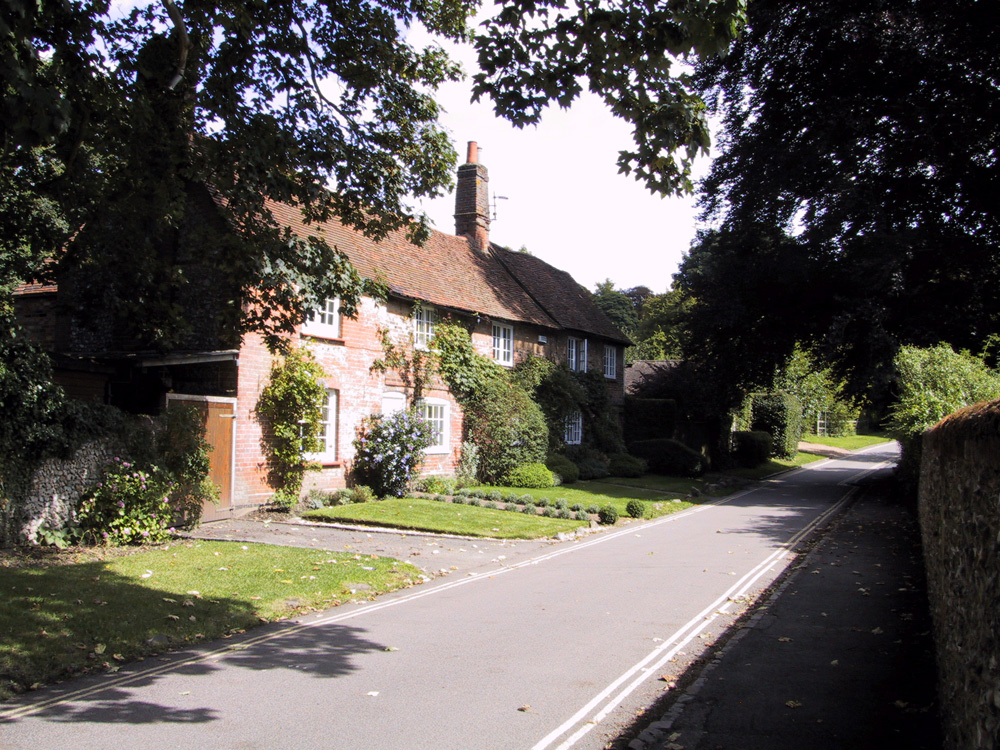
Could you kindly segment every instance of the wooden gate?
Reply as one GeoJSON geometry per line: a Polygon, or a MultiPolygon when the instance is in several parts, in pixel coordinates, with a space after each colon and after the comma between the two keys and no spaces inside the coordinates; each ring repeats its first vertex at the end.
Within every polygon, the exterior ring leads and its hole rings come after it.
{"type": "Polygon", "coordinates": [[[217,504],[206,502],[203,508],[202,521],[213,521],[232,517],[233,503],[234,450],[236,403],[235,398],[196,396],[177,394],[167,394],[167,409],[177,405],[193,406],[203,415],[206,438],[211,447],[209,477],[219,489],[219,499],[217,504]]]}

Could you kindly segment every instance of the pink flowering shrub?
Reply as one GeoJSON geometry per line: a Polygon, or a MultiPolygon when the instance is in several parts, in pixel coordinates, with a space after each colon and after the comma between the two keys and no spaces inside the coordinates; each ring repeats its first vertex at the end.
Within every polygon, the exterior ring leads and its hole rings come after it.
{"type": "Polygon", "coordinates": [[[161,542],[170,536],[175,511],[169,499],[173,484],[161,477],[158,469],[151,472],[139,470],[131,463],[116,457],[105,473],[104,477],[82,500],[76,512],[76,522],[85,540],[98,544],[119,545],[161,542]]]}

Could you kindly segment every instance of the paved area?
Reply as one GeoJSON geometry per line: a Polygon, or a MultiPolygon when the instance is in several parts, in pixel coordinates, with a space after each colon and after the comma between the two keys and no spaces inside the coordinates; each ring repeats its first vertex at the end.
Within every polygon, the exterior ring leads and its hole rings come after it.
{"type": "Polygon", "coordinates": [[[915,512],[894,500],[883,476],[869,484],[845,515],[830,528],[764,603],[716,653],[678,678],[681,685],[675,695],[650,711],[614,746],[636,750],[829,750],[901,747],[917,750],[941,747],[935,701],[933,651],[915,512]]]}

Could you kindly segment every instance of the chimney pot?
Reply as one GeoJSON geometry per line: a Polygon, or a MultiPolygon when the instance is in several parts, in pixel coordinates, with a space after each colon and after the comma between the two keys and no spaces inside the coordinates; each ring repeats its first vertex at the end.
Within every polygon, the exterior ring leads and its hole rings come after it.
{"type": "Polygon", "coordinates": [[[478,147],[477,142],[473,141],[467,142],[467,156],[466,163],[473,164],[478,163],[478,147]]]}

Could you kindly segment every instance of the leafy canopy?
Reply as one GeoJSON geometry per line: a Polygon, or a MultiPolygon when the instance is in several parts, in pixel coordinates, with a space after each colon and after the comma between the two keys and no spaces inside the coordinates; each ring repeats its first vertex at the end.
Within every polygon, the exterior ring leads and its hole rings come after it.
{"type": "Polygon", "coordinates": [[[706,230],[682,266],[677,282],[693,299],[690,355],[707,363],[706,371],[720,382],[745,386],[763,385],[798,342],[818,351],[857,394],[873,381],[888,382],[893,356],[901,345],[931,346],[941,341],[976,350],[987,335],[1000,330],[1000,220],[993,197],[1000,168],[996,147],[1000,132],[1000,60],[995,54],[1000,38],[989,4],[965,0],[943,5],[922,0],[758,0],[750,5],[748,29],[727,58],[709,61],[700,68],[700,84],[722,121],[721,150],[703,187],[706,230]]]}

